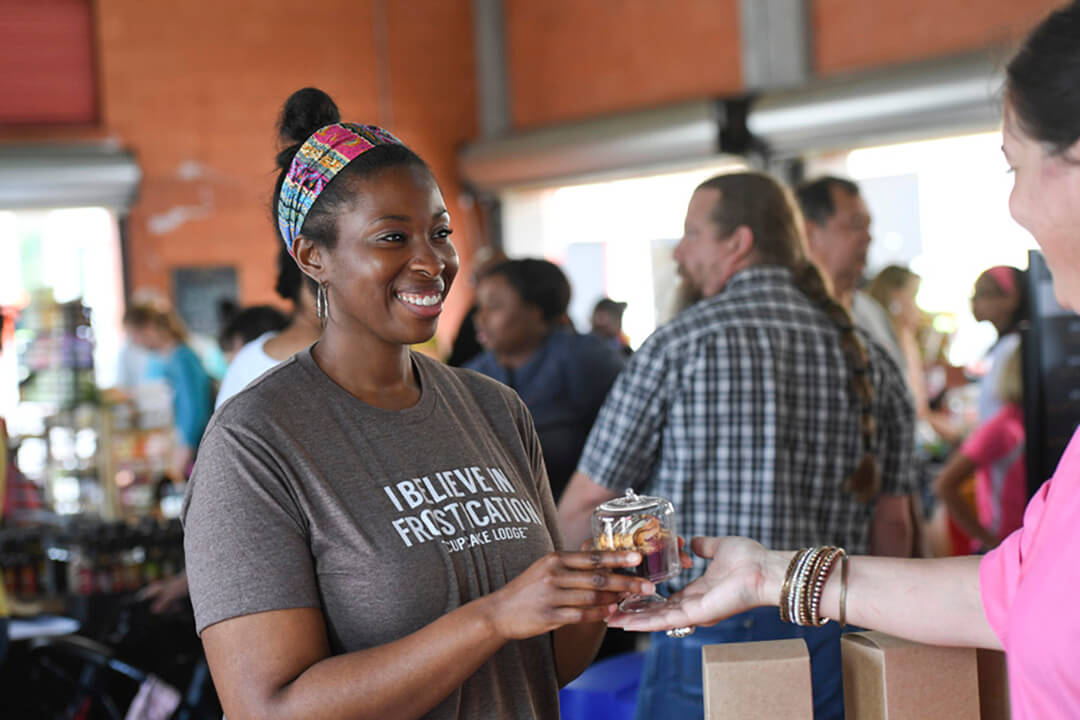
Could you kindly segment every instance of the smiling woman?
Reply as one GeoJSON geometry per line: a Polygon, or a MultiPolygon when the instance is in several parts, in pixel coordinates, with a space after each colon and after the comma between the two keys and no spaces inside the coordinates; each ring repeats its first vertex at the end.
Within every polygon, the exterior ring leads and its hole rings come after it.
{"type": "Polygon", "coordinates": [[[197,625],[225,712],[230,719],[306,717],[558,718],[557,688],[582,671],[592,659],[620,592],[653,591],[649,583],[612,572],[641,561],[635,552],[563,552],[541,450],[528,410],[512,391],[473,372],[449,368],[408,348],[432,337],[458,268],[449,215],[434,175],[422,160],[382,128],[340,122],[336,106],[323,92],[309,88],[293,94],[282,113],[281,136],[292,144],[280,153],[274,210],[282,239],[299,268],[317,282],[322,335],[314,345],[268,372],[221,406],[207,430],[184,505],[186,563],[197,625]]]}

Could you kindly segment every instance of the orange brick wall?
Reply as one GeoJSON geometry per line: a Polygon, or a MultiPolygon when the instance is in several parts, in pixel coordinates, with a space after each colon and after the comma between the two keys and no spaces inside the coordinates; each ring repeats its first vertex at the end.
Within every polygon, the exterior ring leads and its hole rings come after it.
{"type": "MultiPolygon", "coordinates": [[[[330,91],[348,118],[387,124],[431,163],[450,203],[459,250],[466,258],[478,235],[472,209],[462,201],[455,159],[458,146],[477,135],[471,0],[367,0],[327,0],[302,6],[283,0],[260,0],[245,11],[229,0],[193,0],[171,4],[133,0],[95,0],[101,128],[0,129],[0,141],[110,138],[136,151],[145,178],[128,226],[133,286],[167,289],[172,267],[231,263],[238,268],[242,303],[272,302],[276,237],[266,208],[273,184],[274,121],[281,104],[292,90],[311,83],[330,91]],[[206,207],[208,214],[161,235],[149,231],[149,220],[183,206],[206,207]],[[177,171],[191,162],[207,169],[205,180],[184,180],[177,171]],[[376,72],[380,48],[388,62],[381,66],[390,93],[380,101],[376,72]],[[377,46],[378,8],[383,9],[384,42],[377,46]]],[[[741,90],[738,0],[503,0],[512,124],[520,129],[741,90]]],[[[851,0],[811,0],[815,69],[823,74],[946,54],[1016,39],[1058,0],[909,0],[902,2],[851,0]]],[[[439,339],[451,338],[471,293],[463,281],[453,294],[439,339]]]]}
{"type": "Polygon", "coordinates": [[[1030,28],[1051,10],[1062,5],[1062,0],[884,0],[872,2],[865,0],[811,0],[814,70],[822,75],[944,55],[998,45],[1006,50],[1016,44],[1030,28]]]}
{"type": "MultiPolygon", "coordinates": [[[[738,0],[504,0],[513,125],[521,129],[705,96],[736,93],[742,90],[738,0]]],[[[953,54],[990,46],[1010,47],[1048,11],[1061,5],[1061,0],[907,0],[903,2],[855,0],[810,0],[814,72],[824,75],[953,54]]]]}
{"type": "Polygon", "coordinates": [[[504,0],[505,31],[513,125],[520,129],[629,109],[655,106],[682,100],[736,92],[741,88],[738,0],[504,0]]]}

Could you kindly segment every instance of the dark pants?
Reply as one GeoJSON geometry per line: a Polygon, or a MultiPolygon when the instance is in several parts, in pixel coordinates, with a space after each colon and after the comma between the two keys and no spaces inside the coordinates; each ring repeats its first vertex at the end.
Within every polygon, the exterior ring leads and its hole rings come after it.
{"type": "Polygon", "coordinates": [[[702,678],[702,646],[721,643],[802,638],[806,641],[810,654],[815,720],[842,720],[844,716],[843,706],[839,625],[832,622],[821,628],[804,627],[782,622],[775,607],[755,609],[732,617],[711,627],[698,627],[694,634],[682,639],[669,638],[663,632],[653,633],[647,653],[637,701],[635,719],[650,720],[657,718],[702,718],[704,714],[702,678]]]}

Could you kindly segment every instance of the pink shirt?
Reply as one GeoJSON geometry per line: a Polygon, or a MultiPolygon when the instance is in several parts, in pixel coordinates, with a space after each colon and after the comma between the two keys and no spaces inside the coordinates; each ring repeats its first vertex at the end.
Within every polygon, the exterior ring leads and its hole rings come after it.
{"type": "Polygon", "coordinates": [[[1021,527],[1027,499],[1027,489],[1025,459],[1025,433],[1022,407],[1015,402],[1006,405],[990,420],[978,427],[963,444],[959,451],[977,465],[975,490],[977,514],[980,524],[998,538],[1003,538],[1021,527]]]}
{"type": "Polygon", "coordinates": [[[1072,438],[1052,478],[1044,484],[1027,506],[1022,527],[1004,540],[1000,546],[985,556],[980,565],[980,591],[987,620],[1007,653],[1013,720],[1050,720],[1080,717],[1080,430],[1072,438]]]}

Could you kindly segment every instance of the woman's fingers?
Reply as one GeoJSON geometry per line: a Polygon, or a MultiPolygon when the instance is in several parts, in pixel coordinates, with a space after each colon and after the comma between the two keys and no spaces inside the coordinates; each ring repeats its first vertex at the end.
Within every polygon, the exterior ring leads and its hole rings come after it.
{"type": "Polygon", "coordinates": [[[602,590],[615,593],[624,593],[651,594],[655,592],[655,585],[646,579],[612,571],[637,566],[643,560],[639,552],[589,550],[584,552],[562,553],[554,556],[561,567],[555,573],[557,583],[560,587],[567,588],[602,590]]]}
{"type": "Polygon", "coordinates": [[[582,590],[603,591],[621,596],[628,593],[644,594],[649,595],[655,592],[655,585],[646,579],[615,573],[607,569],[597,569],[588,571],[563,569],[554,576],[556,587],[567,590],[582,590]]]}
{"type": "Polygon", "coordinates": [[[643,561],[640,553],[631,551],[613,551],[587,550],[576,552],[564,552],[557,555],[564,566],[576,569],[609,568],[613,569],[635,567],[643,561]]]}

